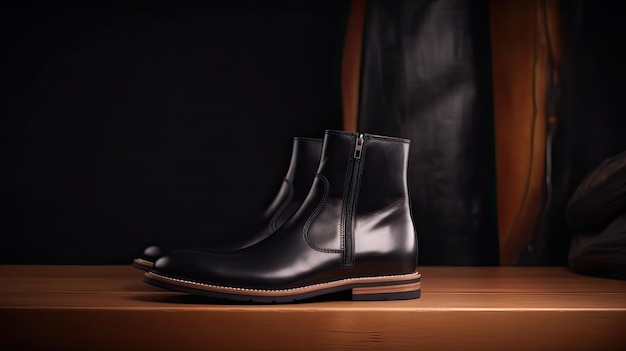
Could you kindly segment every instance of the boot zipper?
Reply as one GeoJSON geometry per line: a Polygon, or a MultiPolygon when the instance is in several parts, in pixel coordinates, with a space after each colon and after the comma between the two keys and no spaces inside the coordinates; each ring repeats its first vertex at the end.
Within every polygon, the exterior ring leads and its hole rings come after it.
{"type": "Polygon", "coordinates": [[[363,134],[360,134],[356,140],[355,147],[354,158],[360,160],[363,146],[364,139],[363,138],[363,134]]]}
{"type": "Polygon", "coordinates": [[[353,157],[353,165],[351,171],[351,177],[350,186],[344,221],[344,266],[351,266],[354,261],[354,240],[353,236],[354,228],[354,215],[356,211],[358,189],[359,185],[360,177],[359,178],[364,139],[363,134],[359,134],[356,140],[353,157]]]}

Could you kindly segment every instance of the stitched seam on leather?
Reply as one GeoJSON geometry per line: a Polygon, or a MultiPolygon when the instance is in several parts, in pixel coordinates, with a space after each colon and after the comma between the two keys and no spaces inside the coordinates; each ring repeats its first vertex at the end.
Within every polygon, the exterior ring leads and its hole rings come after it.
{"type": "Polygon", "coordinates": [[[277,292],[294,291],[308,289],[314,287],[328,285],[343,282],[356,282],[380,279],[381,278],[391,278],[398,277],[396,278],[415,276],[418,281],[401,281],[397,283],[403,283],[410,284],[416,282],[421,282],[421,274],[417,272],[407,274],[393,275],[387,275],[364,277],[347,278],[321,283],[312,284],[294,288],[280,289],[263,289],[245,288],[211,284],[202,283],[188,280],[170,277],[152,272],[148,272],[150,274],[163,279],[195,285],[207,287],[236,290],[239,291],[262,292],[277,292]]]}
{"type": "MultiPolygon", "coordinates": [[[[411,140],[410,139],[395,137],[385,136],[373,134],[365,133],[363,133],[364,135],[369,137],[373,139],[378,139],[387,141],[405,144],[410,144],[411,140]]],[[[355,136],[359,134],[352,132],[351,132],[331,130],[328,130],[324,133],[332,135],[355,136]]]]}
{"type": "Polygon", "coordinates": [[[292,200],[294,196],[294,188],[292,183],[288,179],[284,178],[283,181],[287,183],[288,187],[288,191],[287,198],[279,207],[272,217],[270,224],[270,230],[272,233],[277,230],[276,223],[278,219],[284,212],[288,207],[292,200]]]}
{"type": "Polygon", "coordinates": [[[357,133],[343,131],[329,130],[327,130],[325,134],[330,135],[337,135],[342,136],[340,135],[347,136],[355,136],[356,134],[357,133]]]}
{"type": "Polygon", "coordinates": [[[310,226],[325,206],[329,196],[329,187],[330,189],[329,181],[321,174],[317,173],[316,177],[322,181],[324,185],[324,190],[322,198],[318,204],[314,211],[309,217],[305,223],[303,230],[303,236],[308,246],[317,251],[328,253],[341,253],[341,250],[337,250],[331,249],[321,248],[315,245],[311,242],[309,238],[308,233],[310,226]]]}
{"type": "Polygon", "coordinates": [[[368,134],[363,134],[371,139],[377,139],[382,140],[388,142],[392,142],[404,144],[410,144],[412,140],[407,139],[392,137],[383,136],[368,134]]]}

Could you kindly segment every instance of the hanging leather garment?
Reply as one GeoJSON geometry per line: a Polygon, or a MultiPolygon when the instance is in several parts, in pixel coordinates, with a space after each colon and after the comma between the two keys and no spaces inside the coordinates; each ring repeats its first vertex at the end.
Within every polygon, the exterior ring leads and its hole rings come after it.
{"type": "Polygon", "coordinates": [[[493,119],[491,93],[491,72],[489,42],[489,10],[487,1],[463,0],[419,1],[397,1],[369,0],[367,4],[364,32],[360,103],[358,129],[367,132],[401,136],[412,140],[408,177],[412,209],[420,237],[420,264],[498,265],[498,244],[496,218],[493,119]]]}

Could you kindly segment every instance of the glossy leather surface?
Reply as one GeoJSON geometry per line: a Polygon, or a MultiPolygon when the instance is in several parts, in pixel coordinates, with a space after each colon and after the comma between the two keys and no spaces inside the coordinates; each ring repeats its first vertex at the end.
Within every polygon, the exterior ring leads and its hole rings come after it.
{"type": "MultiPolygon", "coordinates": [[[[377,134],[397,136],[412,139],[408,176],[415,223],[420,230],[421,263],[427,265],[498,265],[498,238],[496,210],[494,127],[492,95],[492,67],[491,63],[489,1],[463,0],[397,0],[368,0],[363,37],[361,87],[357,129],[377,134]]],[[[505,4],[521,2],[494,1],[505,4]]],[[[517,144],[517,150],[525,147],[517,144]]]]}
{"type": "MultiPolygon", "coordinates": [[[[319,164],[322,146],[322,139],[295,137],[294,139],[290,163],[289,167],[280,189],[271,203],[259,217],[249,222],[245,230],[246,235],[244,241],[232,242],[220,247],[204,248],[202,250],[213,250],[226,251],[240,249],[254,244],[266,238],[283,225],[291,217],[304,201],[312,183],[319,164]]],[[[154,245],[146,248],[140,258],[147,261],[153,262],[162,255],[173,250],[182,250],[187,247],[165,247],[154,245]]]]}
{"type": "Polygon", "coordinates": [[[361,167],[354,167],[354,150],[357,134],[339,131],[327,131],[317,175],[303,204],[289,221],[272,235],[252,246],[239,250],[222,253],[195,251],[175,251],[157,260],[153,272],[171,277],[209,284],[260,289],[282,289],[346,278],[412,273],[416,270],[417,252],[417,241],[409,206],[406,176],[409,147],[409,140],[364,134],[363,150],[360,161],[361,167]],[[356,189],[356,209],[353,221],[345,221],[349,191],[356,189]],[[351,248],[346,246],[345,242],[353,242],[354,264],[346,265],[343,259],[351,248]],[[345,236],[349,234],[348,225],[353,225],[353,240],[347,241],[345,236]],[[356,173],[361,181],[353,183],[349,181],[356,173]],[[351,184],[358,184],[355,189],[351,184]]]}

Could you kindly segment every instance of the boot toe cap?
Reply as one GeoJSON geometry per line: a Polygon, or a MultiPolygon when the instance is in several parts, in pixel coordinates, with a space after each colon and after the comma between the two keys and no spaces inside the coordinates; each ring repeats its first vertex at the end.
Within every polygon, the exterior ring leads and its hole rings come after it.
{"type": "Polygon", "coordinates": [[[212,269],[214,265],[211,261],[211,255],[205,253],[193,251],[173,251],[167,253],[156,260],[152,272],[175,278],[199,281],[205,281],[215,275],[212,269]]]}
{"type": "Polygon", "coordinates": [[[152,245],[154,246],[150,246],[146,247],[142,254],[142,258],[151,261],[156,261],[159,257],[163,255],[163,250],[160,246],[152,245]]]}

